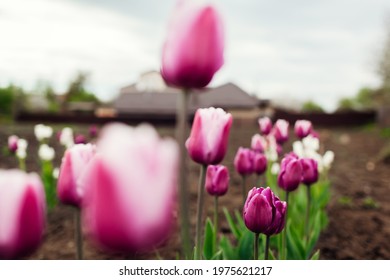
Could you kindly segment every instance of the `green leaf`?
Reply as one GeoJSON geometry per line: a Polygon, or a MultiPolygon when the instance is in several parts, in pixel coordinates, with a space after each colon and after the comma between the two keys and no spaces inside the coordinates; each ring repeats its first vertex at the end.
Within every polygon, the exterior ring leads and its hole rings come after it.
{"type": "Polygon", "coordinates": [[[319,260],[320,254],[320,250],[318,249],[313,255],[310,259],[311,260],[319,260]]]}
{"type": "Polygon", "coordinates": [[[211,260],[222,260],[223,256],[223,252],[224,251],[220,250],[218,251],[217,251],[213,257],[212,256],[211,260]]]}
{"type": "Polygon", "coordinates": [[[224,206],[223,211],[228,222],[230,228],[234,236],[238,239],[240,239],[241,235],[241,233],[237,227],[237,226],[233,220],[226,207],[225,208],[224,206]]]}
{"type": "Polygon", "coordinates": [[[304,240],[298,234],[294,228],[290,223],[287,229],[287,238],[288,254],[289,258],[300,260],[302,259],[306,259],[306,251],[302,240],[304,240]]]}
{"type": "Polygon", "coordinates": [[[208,217],[206,221],[204,240],[204,244],[203,253],[204,257],[206,260],[210,260],[213,256],[215,251],[216,244],[215,243],[215,230],[210,219],[208,217]]]}
{"type": "Polygon", "coordinates": [[[220,247],[222,251],[222,253],[223,259],[228,260],[237,260],[238,258],[238,256],[229,240],[224,236],[223,235],[220,241],[220,247]]]}
{"type": "MultiPolygon", "coordinates": [[[[240,260],[252,260],[253,258],[253,254],[254,246],[253,248],[254,238],[254,233],[253,233],[248,230],[246,230],[242,235],[240,239],[239,238],[238,251],[238,255],[240,260]]],[[[260,251],[259,254],[260,256],[260,251]]]]}
{"type": "Polygon", "coordinates": [[[274,254],[272,250],[270,248],[269,253],[269,260],[277,260],[277,259],[274,254]]]}
{"type": "Polygon", "coordinates": [[[235,217],[237,221],[239,228],[240,233],[244,230],[248,229],[247,228],[244,222],[243,218],[241,214],[238,210],[235,210],[235,217]]]}

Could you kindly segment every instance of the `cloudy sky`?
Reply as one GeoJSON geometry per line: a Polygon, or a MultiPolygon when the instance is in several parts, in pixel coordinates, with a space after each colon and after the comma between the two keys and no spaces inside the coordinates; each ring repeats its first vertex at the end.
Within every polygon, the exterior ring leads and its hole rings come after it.
{"type": "MultiPolygon", "coordinates": [[[[375,62],[384,40],[386,17],[390,18],[390,1],[386,0],[242,0],[222,0],[215,1],[224,18],[226,29],[226,43],[225,64],[215,77],[212,83],[216,85],[232,81],[247,91],[261,97],[279,100],[313,100],[330,110],[334,108],[339,98],[354,95],[362,86],[379,86],[379,81],[375,72],[375,62]]],[[[121,87],[134,82],[141,72],[160,68],[161,47],[165,36],[167,24],[176,0],[13,0],[0,0],[0,86],[12,82],[30,89],[34,88],[39,80],[50,81],[58,92],[63,91],[71,78],[80,70],[90,72],[89,88],[106,100],[113,98],[121,87]]]]}

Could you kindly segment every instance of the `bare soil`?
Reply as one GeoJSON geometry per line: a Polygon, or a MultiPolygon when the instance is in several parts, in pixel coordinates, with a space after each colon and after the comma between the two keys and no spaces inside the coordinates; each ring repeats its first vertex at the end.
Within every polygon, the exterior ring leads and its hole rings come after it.
{"type": "MultiPolygon", "coordinates": [[[[323,150],[333,150],[337,157],[330,172],[332,198],[328,208],[329,218],[329,224],[327,228],[321,235],[317,248],[321,250],[321,259],[390,259],[390,165],[376,161],[376,155],[389,139],[382,138],[378,128],[317,128],[320,134],[323,150]]],[[[73,218],[73,208],[60,204],[48,214],[48,221],[45,237],[39,249],[27,258],[32,259],[75,259],[75,253],[73,218]]],[[[233,159],[238,146],[249,146],[252,135],[257,132],[256,122],[247,120],[235,120],[231,133],[229,150],[223,163],[231,170],[231,183],[228,193],[220,199],[221,206],[232,210],[240,209],[241,201],[240,177],[234,172],[233,159]]],[[[98,249],[85,238],[84,253],[86,259],[155,259],[159,257],[166,259],[175,259],[180,251],[179,229],[175,226],[169,239],[153,252],[129,254],[130,255],[103,252],[98,249]]],[[[14,133],[29,140],[29,157],[27,163],[28,171],[38,171],[39,167],[36,162],[38,145],[33,134],[33,126],[26,124],[0,126],[0,146],[4,147],[10,134],[14,133]]],[[[195,207],[197,195],[197,178],[200,167],[191,162],[189,166],[191,223],[194,230],[195,218],[195,207]]],[[[14,158],[1,155],[0,160],[0,168],[12,168],[18,166],[14,158]]],[[[52,138],[51,143],[57,150],[55,162],[58,167],[64,149],[52,138]]],[[[173,135],[173,127],[160,127],[159,132],[164,135],[173,135]]],[[[205,203],[208,215],[212,215],[212,199],[208,196],[205,203]]],[[[221,228],[224,233],[229,234],[227,223],[221,214],[221,228]]],[[[87,126],[73,126],[77,131],[87,133],[87,126]]],[[[285,145],[285,152],[290,151],[291,143],[285,145]]],[[[252,185],[255,178],[250,178],[252,185]]]]}

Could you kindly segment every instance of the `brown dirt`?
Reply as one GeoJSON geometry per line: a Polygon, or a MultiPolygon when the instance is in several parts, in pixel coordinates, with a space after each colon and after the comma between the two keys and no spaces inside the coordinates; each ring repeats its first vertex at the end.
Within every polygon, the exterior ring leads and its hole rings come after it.
{"type": "MultiPolygon", "coordinates": [[[[336,159],[330,173],[332,198],[328,208],[329,218],[329,225],[320,237],[317,247],[321,250],[321,259],[390,259],[390,166],[380,162],[375,162],[375,157],[385,143],[385,139],[381,138],[377,129],[347,128],[330,129],[326,128],[317,128],[321,135],[322,145],[327,149],[333,150],[336,154],[336,159]]],[[[63,205],[59,205],[48,214],[48,221],[45,237],[39,249],[27,258],[32,259],[74,259],[75,245],[73,241],[73,213],[71,208],[63,205]]],[[[257,127],[254,121],[242,120],[235,120],[230,139],[230,148],[223,164],[227,165],[231,172],[231,185],[228,193],[219,200],[221,204],[231,210],[240,208],[241,201],[240,178],[234,171],[232,162],[236,151],[239,146],[248,146],[252,135],[257,132],[257,127]]],[[[127,255],[102,252],[86,240],[84,246],[86,259],[157,259],[157,253],[164,259],[175,259],[179,251],[178,229],[176,225],[169,239],[154,252],[127,255]]],[[[30,156],[27,165],[29,170],[38,171],[36,163],[36,156],[37,145],[33,135],[33,127],[24,124],[15,126],[8,125],[0,127],[0,147],[6,145],[8,135],[15,133],[29,140],[30,156]]],[[[191,162],[189,176],[191,191],[191,223],[193,229],[195,222],[195,209],[197,177],[199,172],[199,167],[191,162]]],[[[0,161],[0,168],[7,168],[16,167],[16,161],[12,158],[1,156],[0,161]]],[[[58,152],[55,162],[59,166],[62,149],[53,139],[51,143],[58,152]]],[[[206,196],[207,215],[212,216],[211,198],[206,196]]],[[[164,135],[173,135],[173,129],[161,127],[160,132],[164,135]]],[[[221,214],[222,232],[228,232],[227,223],[221,214]]],[[[83,132],[88,131],[86,126],[75,126],[77,130],[83,132]]]]}

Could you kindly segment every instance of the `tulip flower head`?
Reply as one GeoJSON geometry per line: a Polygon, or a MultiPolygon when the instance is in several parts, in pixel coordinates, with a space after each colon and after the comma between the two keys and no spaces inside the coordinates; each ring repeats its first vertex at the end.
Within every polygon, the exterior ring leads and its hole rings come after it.
{"type": "Polygon", "coordinates": [[[213,164],[213,165],[218,164],[223,160],[227,150],[230,130],[232,123],[232,116],[230,113],[226,113],[223,109],[210,107],[211,108],[198,109],[196,112],[191,131],[190,136],[186,142],[186,146],[190,156],[197,163],[206,165],[213,164]]]}
{"type": "Polygon", "coordinates": [[[213,196],[221,196],[227,193],[230,178],[229,177],[229,172],[226,166],[220,165],[209,165],[207,169],[205,187],[208,193],[213,196]]]}
{"type": "Polygon", "coordinates": [[[86,138],[83,134],[79,134],[75,136],[74,144],[75,143],[76,144],[86,144],[87,142],[86,138]]]}
{"type": "Polygon", "coordinates": [[[89,131],[89,135],[91,138],[95,138],[99,135],[98,134],[99,129],[97,125],[91,125],[89,128],[88,133],[89,131]]]}
{"type": "Polygon", "coordinates": [[[286,121],[282,119],[278,119],[274,125],[273,130],[273,134],[278,144],[282,144],[286,142],[287,141],[289,137],[289,133],[288,131],[289,127],[289,123],[286,121]]]}
{"type": "Polygon", "coordinates": [[[53,160],[55,156],[55,152],[54,148],[51,147],[46,144],[41,144],[38,151],[39,158],[44,161],[51,161],[53,160]]]}
{"type": "Polygon", "coordinates": [[[82,176],[85,171],[88,164],[92,159],[96,153],[96,149],[94,145],[90,144],[77,144],[72,147],[66,150],[63,158],[59,172],[57,184],[57,194],[59,198],[62,203],[80,207],[82,200],[84,192],[84,187],[81,181],[82,176]]]}
{"type": "Polygon", "coordinates": [[[262,174],[266,171],[267,167],[267,159],[265,155],[261,153],[255,153],[254,158],[254,171],[257,175],[261,175],[262,174]]]}
{"type": "Polygon", "coordinates": [[[268,235],[277,234],[283,230],[285,223],[285,215],[287,206],[286,202],[280,200],[272,191],[269,187],[265,188],[258,188],[254,187],[249,192],[244,207],[243,216],[246,227],[254,233],[262,233],[268,235]]]}
{"type": "Polygon", "coordinates": [[[294,129],[295,133],[298,138],[302,139],[309,135],[312,131],[312,124],[310,121],[306,120],[297,120],[295,123],[294,129]]]}
{"type": "Polygon", "coordinates": [[[310,185],[318,181],[318,165],[316,160],[309,158],[302,158],[304,159],[300,159],[300,160],[302,167],[302,183],[307,184],[305,185],[310,185]]]}
{"type": "Polygon", "coordinates": [[[266,138],[265,138],[259,134],[254,134],[251,140],[251,146],[252,150],[256,151],[257,152],[264,153],[268,148],[268,144],[266,138]]]}
{"type": "Polygon", "coordinates": [[[49,126],[48,126],[41,124],[36,124],[34,128],[34,133],[38,141],[40,141],[40,142],[51,137],[53,133],[53,129],[49,126]]]}
{"type": "Polygon", "coordinates": [[[64,128],[63,128],[60,134],[60,140],[59,140],[61,144],[68,148],[72,147],[75,143],[74,142],[73,130],[71,128],[67,127],[66,127],[64,128]]]}
{"type": "Polygon", "coordinates": [[[234,166],[236,170],[239,174],[243,176],[252,174],[254,171],[254,162],[255,152],[250,149],[247,148],[239,147],[234,159],[234,166]]]}
{"type": "Polygon", "coordinates": [[[19,159],[25,159],[27,155],[27,153],[26,151],[28,146],[28,142],[25,139],[19,138],[17,142],[17,146],[16,155],[19,159]]]}
{"type": "Polygon", "coordinates": [[[22,257],[30,253],[38,247],[43,237],[46,213],[44,188],[40,178],[37,174],[33,173],[28,174],[20,170],[0,170],[0,259],[12,259],[22,257]]]}
{"type": "Polygon", "coordinates": [[[224,37],[222,20],[218,12],[213,6],[196,3],[196,1],[178,1],[177,5],[170,23],[166,40],[163,46],[161,73],[167,84],[182,88],[202,88],[208,85],[214,75],[220,68],[223,64],[224,37]]]}
{"type": "Polygon", "coordinates": [[[299,184],[301,183],[302,173],[302,165],[300,161],[296,155],[291,153],[284,157],[281,163],[281,168],[280,172],[278,176],[278,185],[283,189],[288,192],[293,191],[298,188],[299,184]]]}
{"type": "Polygon", "coordinates": [[[263,117],[258,120],[258,122],[260,131],[262,135],[269,135],[272,129],[272,122],[270,118],[268,117],[263,117]]]}
{"type": "Polygon", "coordinates": [[[160,138],[155,129],[150,126],[144,125],[133,128],[123,124],[110,124],[102,129],[97,145],[97,153],[91,161],[82,177],[81,182],[85,188],[82,209],[87,233],[95,242],[103,248],[115,251],[133,252],[153,248],[163,241],[169,233],[172,223],[175,191],[177,187],[178,159],[179,152],[177,144],[173,140],[160,138]]]}
{"type": "Polygon", "coordinates": [[[8,142],[8,149],[11,153],[15,153],[17,151],[18,145],[18,140],[19,140],[18,136],[14,135],[10,136],[9,135],[8,142]]]}

